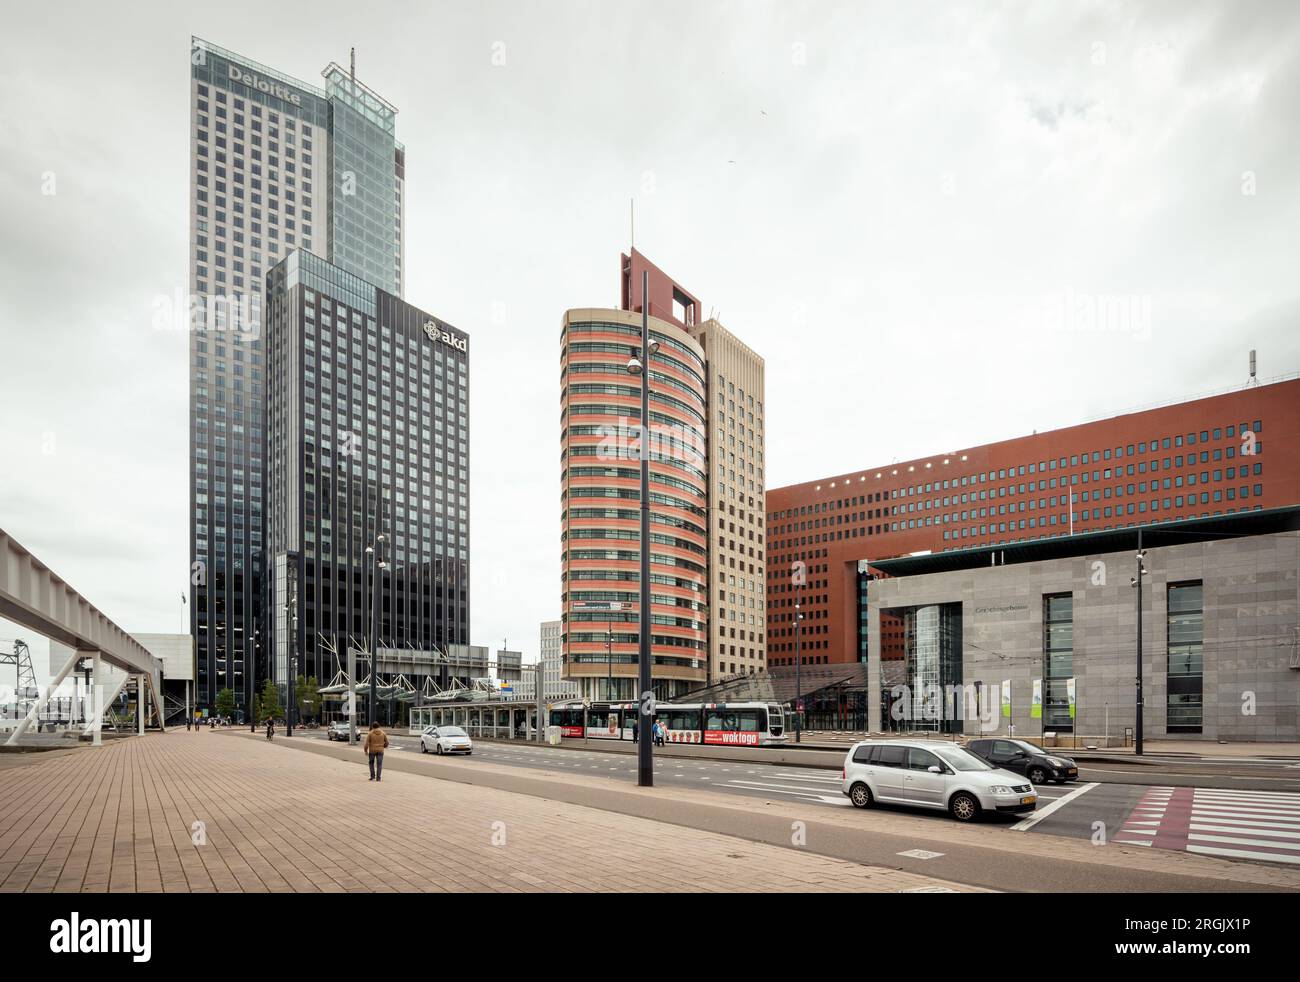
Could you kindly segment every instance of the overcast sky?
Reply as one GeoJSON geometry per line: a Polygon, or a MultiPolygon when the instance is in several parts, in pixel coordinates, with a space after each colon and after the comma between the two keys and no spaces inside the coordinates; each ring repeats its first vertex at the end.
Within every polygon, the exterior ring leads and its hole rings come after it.
{"type": "Polygon", "coordinates": [[[766,359],[769,488],[1015,436],[1244,383],[1249,349],[1258,348],[1262,377],[1300,370],[1300,167],[1300,5],[1284,2],[1095,4],[622,2],[148,2],[11,4],[0,44],[0,525],[129,631],[178,631],[187,571],[187,337],[153,328],[155,304],[187,286],[189,35],[194,34],[310,82],[355,45],[359,77],[399,108],[397,137],[407,145],[407,299],[471,334],[472,638],[537,651],[539,621],[559,616],[559,324],[565,308],[618,304],[618,253],[629,245],[629,199],[636,198],[636,244],[766,359]]]}

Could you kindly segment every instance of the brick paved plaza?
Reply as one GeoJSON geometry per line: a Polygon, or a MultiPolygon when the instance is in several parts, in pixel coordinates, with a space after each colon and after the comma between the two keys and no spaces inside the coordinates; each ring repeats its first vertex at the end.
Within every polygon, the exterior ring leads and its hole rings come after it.
{"type": "Polygon", "coordinates": [[[768,891],[791,890],[888,892],[941,887],[972,889],[921,876],[521,794],[447,781],[393,768],[378,785],[367,781],[361,762],[298,750],[240,733],[181,732],[117,740],[100,749],[87,748],[0,770],[0,892],[481,891],[768,891]],[[195,821],[205,823],[199,845],[191,839],[195,821]]]}

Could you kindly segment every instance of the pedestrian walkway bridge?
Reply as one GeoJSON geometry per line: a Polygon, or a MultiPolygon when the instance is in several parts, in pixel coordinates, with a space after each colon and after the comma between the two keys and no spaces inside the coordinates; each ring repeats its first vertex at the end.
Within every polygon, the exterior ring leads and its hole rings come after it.
{"type": "MultiPolygon", "coordinates": [[[[91,661],[95,691],[103,693],[87,731],[93,731],[97,743],[103,709],[133,679],[136,685],[138,706],[151,701],[153,714],[161,728],[163,721],[161,702],[162,662],[8,534],[0,528],[0,617],[10,620],[72,650],[57,672],[51,662],[52,677],[5,742],[14,746],[45,709],[53,692],[67,679],[84,659],[91,661]],[[115,684],[109,680],[105,665],[119,669],[126,674],[115,684]]],[[[138,717],[141,731],[145,724],[145,710],[138,717]]]]}

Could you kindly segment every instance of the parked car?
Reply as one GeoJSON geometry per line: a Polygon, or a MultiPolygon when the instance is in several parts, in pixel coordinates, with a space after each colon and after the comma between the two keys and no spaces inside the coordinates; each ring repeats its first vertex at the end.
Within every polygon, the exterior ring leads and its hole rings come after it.
{"type": "MultiPolygon", "coordinates": [[[[330,723],[327,732],[327,738],[331,741],[337,741],[348,742],[350,731],[350,725],[348,721],[335,721],[330,723]]],[[[361,737],[359,732],[355,742],[360,742],[361,737]]]]}
{"type": "Polygon", "coordinates": [[[967,749],[988,761],[995,766],[1024,775],[1036,786],[1052,781],[1066,782],[1078,780],[1078,766],[1073,759],[1053,754],[1038,746],[1022,740],[993,738],[972,740],[967,745],[967,749]]]}
{"type": "Polygon", "coordinates": [[[842,791],[855,807],[864,808],[877,802],[918,806],[948,811],[957,821],[972,822],[983,812],[1023,813],[1034,810],[1038,799],[1033,787],[1018,775],[996,768],[982,758],[952,743],[926,740],[859,741],[847,753],[842,776],[842,791]]]}
{"type": "Polygon", "coordinates": [[[456,753],[472,754],[472,741],[464,730],[456,726],[443,725],[445,726],[429,726],[421,734],[420,747],[422,753],[432,752],[438,755],[456,753]]]}

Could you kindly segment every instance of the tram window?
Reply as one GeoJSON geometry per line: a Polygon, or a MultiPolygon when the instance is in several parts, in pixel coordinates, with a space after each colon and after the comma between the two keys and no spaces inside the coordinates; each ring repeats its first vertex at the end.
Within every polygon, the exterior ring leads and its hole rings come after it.
{"type": "Polygon", "coordinates": [[[725,728],[722,715],[714,710],[707,713],[705,729],[712,731],[722,730],[725,728]]]}
{"type": "Polygon", "coordinates": [[[669,729],[678,730],[690,730],[698,728],[698,718],[693,713],[674,711],[668,714],[667,721],[667,725],[669,729]]]}
{"type": "Polygon", "coordinates": [[[605,710],[593,710],[589,712],[588,721],[588,726],[599,729],[607,726],[609,718],[609,712],[605,710]]]}
{"type": "Polygon", "coordinates": [[[743,732],[756,732],[760,730],[758,715],[757,710],[749,710],[736,713],[738,729],[743,732]]]}

